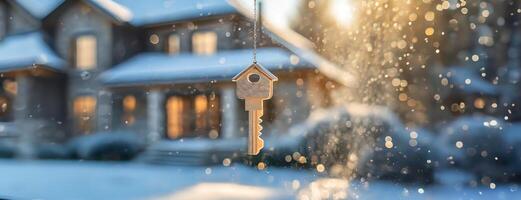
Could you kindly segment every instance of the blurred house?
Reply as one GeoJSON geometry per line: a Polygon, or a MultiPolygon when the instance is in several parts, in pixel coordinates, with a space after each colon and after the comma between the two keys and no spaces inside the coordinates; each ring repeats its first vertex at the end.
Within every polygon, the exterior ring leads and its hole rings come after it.
{"type": "MultiPolygon", "coordinates": [[[[231,78],[252,62],[252,10],[241,2],[221,0],[170,1],[158,0],[1,0],[0,5],[0,67],[2,83],[0,101],[0,119],[5,127],[14,127],[15,135],[30,143],[66,141],[72,137],[99,132],[122,131],[137,133],[143,136],[150,142],[191,137],[216,139],[244,137],[247,131],[247,114],[242,101],[236,98],[231,78]]],[[[311,43],[290,30],[271,26],[265,19],[259,41],[258,58],[259,62],[279,77],[272,99],[265,102],[264,135],[283,135],[289,127],[306,119],[311,110],[331,105],[330,89],[348,84],[352,78],[313,52],[311,43]]]]}

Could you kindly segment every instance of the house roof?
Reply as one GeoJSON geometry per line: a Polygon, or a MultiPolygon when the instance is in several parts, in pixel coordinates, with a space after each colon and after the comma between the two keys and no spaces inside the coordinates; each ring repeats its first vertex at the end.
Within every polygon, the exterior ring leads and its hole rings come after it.
{"type": "MultiPolygon", "coordinates": [[[[143,53],[103,73],[100,78],[106,85],[119,86],[157,84],[194,83],[206,83],[224,80],[229,81],[233,77],[244,69],[252,64],[252,49],[241,49],[235,50],[220,51],[213,55],[206,56],[187,53],[172,56],[164,53],[143,53]]],[[[267,69],[271,71],[292,71],[298,69],[308,69],[312,70],[316,68],[306,58],[301,58],[282,48],[262,48],[257,50],[258,61],[267,69]]]]}
{"type": "MultiPolygon", "coordinates": [[[[119,22],[127,23],[136,26],[142,26],[192,20],[197,18],[223,15],[227,14],[238,13],[252,20],[253,14],[245,1],[237,0],[134,0],[83,0],[87,3],[94,6],[111,17],[119,22]]],[[[268,20],[262,20],[262,31],[274,40],[300,57],[305,58],[324,75],[346,86],[356,86],[356,78],[349,73],[319,55],[315,52],[313,43],[289,28],[280,27],[272,25],[268,20]]],[[[51,8],[55,8],[65,0],[40,0],[34,4],[35,0],[16,0],[24,4],[28,10],[34,10],[30,7],[42,7],[38,9],[45,10],[40,16],[49,15],[51,8]]]]}
{"type": "MultiPolygon", "coordinates": [[[[235,13],[239,12],[233,6],[229,4],[227,0],[192,0],[190,1],[182,0],[114,0],[115,3],[120,5],[128,10],[132,14],[132,18],[127,22],[135,26],[140,26],[170,22],[180,21],[203,17],[217,16],[222,15],[235,13]]],[[[115,11],[108,10],[115,15],[119,15],[120,11],[115,11]]],[[[104,2],[107,0],[98,0],[94,2],[104,2]]]]}
{"type": "Polygon", "coordinates": [[[44,18],[52,12],[60,5],[65,1],[63,0],[11,0],[16,3],[22,7],[30,14],[36,18],[38,19],[42,19],[44,18]]]}
{"type": "Polygon", "coordinates": [[[232,81],[236,81],[237,80],[242,76],[248,71],[253,68],[255,68],[263,74],[272,81],[277,81],[278,79],[277,77],[268,70],[261,65],[257,63],[253,63],[247,68],[243,70],[236,75],[232,78],[232,81]]]}
{"type": "Polygon", "coordinates": [[[0,43],[0,72],[16,70],[20,70],[37,67],[43,67],[55,71],[61,71],[65,69],[65,62],[52,51],[50,47],[45,42],[41,33],[37,32],[16,35],[5,37],[0,43]]]}

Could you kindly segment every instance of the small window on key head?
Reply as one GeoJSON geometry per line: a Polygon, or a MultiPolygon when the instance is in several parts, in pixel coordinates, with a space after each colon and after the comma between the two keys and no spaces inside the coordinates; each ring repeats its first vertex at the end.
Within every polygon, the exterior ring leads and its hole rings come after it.
{"type": "Polygon", "coordinates": [[[248,81],[252,83],[256,83],[260,81],[260,76],[258,74],[254,73],[250,74],[248,77],[248,81]]]}

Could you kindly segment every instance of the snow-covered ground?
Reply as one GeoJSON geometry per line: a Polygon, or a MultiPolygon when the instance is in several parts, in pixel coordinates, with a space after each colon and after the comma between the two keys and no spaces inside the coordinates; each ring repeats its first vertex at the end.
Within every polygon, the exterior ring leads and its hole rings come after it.
{"type": "Polygon", "coordinates": [[[442,185],[422,186],[413,184],[405,185],[383,181],[366,183],[353,182],[349,184],[343,180],[328,178],[307,170],[300,170],[276,168],[271,168],[261,171],[241,165],[233,165],[229,167],[219,166],[209,168],[202,167],[160,166],[132,163],[119,163],[68,161],[26,161],[0,160],[0,196],[15,199],[51,199],[55,200],[64,199],[70,200],[79,199],[157,199],[162,200],[173,199],[317,199],[321,197],[338,198],[383,199],[517,199],[521,196],[520,187],[514,184],[506,185],[497,185],[494,190],[487,187],[469,188],[461,186],[442,185]]]}

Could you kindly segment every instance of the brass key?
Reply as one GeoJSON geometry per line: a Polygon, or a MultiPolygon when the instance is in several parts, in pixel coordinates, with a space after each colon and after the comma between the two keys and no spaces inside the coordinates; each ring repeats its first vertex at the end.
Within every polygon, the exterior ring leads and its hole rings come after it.
{"type": "Polygon", "coordinates": [[[249,112],[249,124],[248,147],[248,155],[258,155],[264,146],[264,141],[260,138],[262,127],[260,124],[262,122],[261,118],[263,114],[263,101],[272,97],[273,93],[273,82],[278,80],[278,78],[266,69],[258,64],[253,62],[253,64],[235,76],[232,80],[237,83],[237,88],[236,92],[239,99],[245,99],[245,110],[249,112]]]}

